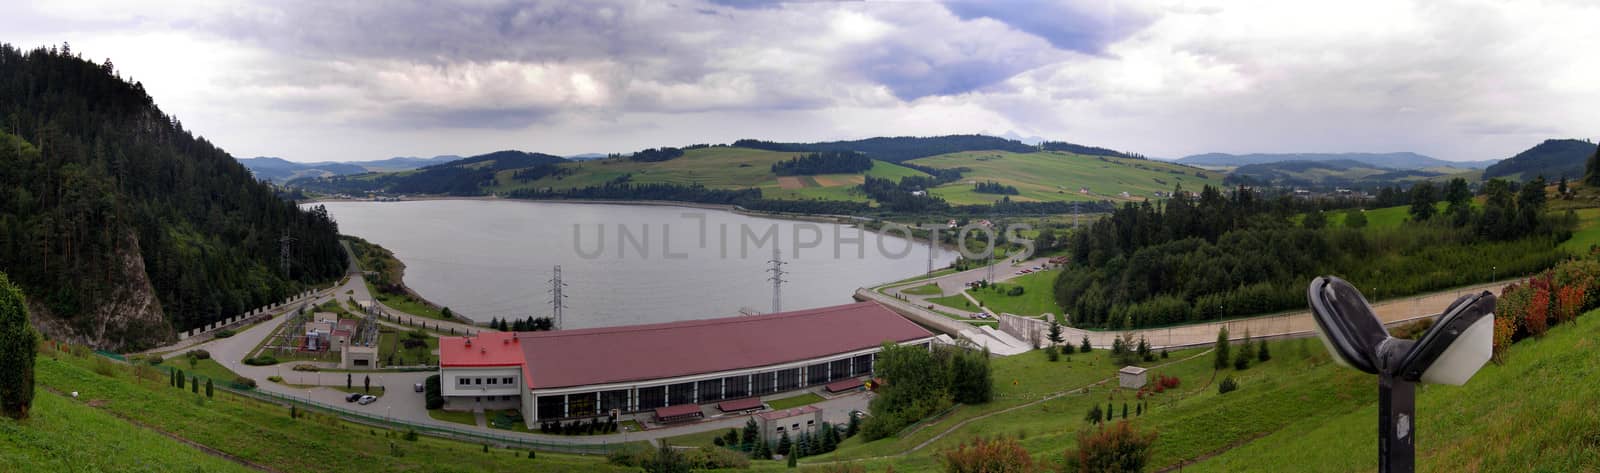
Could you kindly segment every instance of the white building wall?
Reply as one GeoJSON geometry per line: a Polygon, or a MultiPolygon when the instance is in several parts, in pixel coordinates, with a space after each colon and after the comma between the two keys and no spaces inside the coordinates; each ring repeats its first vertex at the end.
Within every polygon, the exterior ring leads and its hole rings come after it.
{"type": "Polygon", "coordinates": [[[524,392],[521,367],[463,368],[442,367],[440,371],[440,384],[441,394],[448,400],[453,397],[506,396],[519,396],[524,392]],[[464,379],[469,384],[461,384],[464,379]]]}

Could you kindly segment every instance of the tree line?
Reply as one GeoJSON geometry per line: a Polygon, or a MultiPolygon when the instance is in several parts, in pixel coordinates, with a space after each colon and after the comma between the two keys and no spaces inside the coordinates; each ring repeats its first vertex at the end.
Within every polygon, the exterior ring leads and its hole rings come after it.
{"type": "Polygon", "coordinates": [[[859,173],[869,170],[873,167],[873,160],[862,154],[848,151],[825,151],[812,153],[803,156],[799,156],[772,164],[771,170],[775,175],[784,176],[830,174],[850,174],[859,173]]]}
{"type": "MultiPolygon", "coordinates": [[[[1451,207],[1449,219],[1416,216],[1398,229],[1324,228],[1320,215],[1295,225],[1292,213],[1241,189],[1226,195],[1208,185],[1197,199],[1171,199],[1162,208],[1153,203],[1129,204],[1071,236],[1072,261],[1055,281],[1055,298],[1078,326],[1132,328],[1217,319],[1233,314],[1254,314],[1304,307],[1304,282],[1320,274],[1339,274],[1374,297],[1405,295],[1485,281],[1499,275],[1522,274],[1548,267],[1564,257],[1555,245],[1566,238],[1574,219],[1569,216],[1545,216],[1542,185],[1513,200],[1503,184],[1491,182],[1489,201],[1480,212],[1470,205],[1470,194],[1451,207]]],[[[1420,207],[1434,208],[1426,187],[1414,191],[1420,207]]]]}
{"type": "Polygon", "coordinates": [[[1007,185],[993,181],[982,181],[974,184],[974,192],[991,194],[1012,195],[1016,195],[1020,194],[1019,190],[1014,186],[1007,185]]]}

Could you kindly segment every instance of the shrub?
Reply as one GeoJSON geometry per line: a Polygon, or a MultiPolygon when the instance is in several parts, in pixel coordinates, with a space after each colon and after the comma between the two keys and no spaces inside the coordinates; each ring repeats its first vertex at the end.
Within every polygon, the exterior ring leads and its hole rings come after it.
{"type": "Polygon", "coordinates": [[[1035,466],[1030,455],[1019,443],[1016,439],[1004,438],[986,439],[979,437],[952,449],[941,452],[939,457],[947,473],[1030,473],[1036,470],[1035,466]]]}
{"type": "Polygon", "coordinates": [[[407,441],[417,441],[419,437],[418,433],[413,429],[408,429],[404,434],[402,438],[407,441]]]}
{"type": "Polygon", "coordinates": [[[1143,472],[1152,452],[1152,447],[1157,437],[1155,432],[1144,433],[1138,432],[1126,421],[1121,421],[1110,427],[1090,428],[1079,432],[1076,450],[1065,451],[1061,472],[1143,472]]]}
{"type": "Polygon", "coordinates": [[[282,383],[283,379],[279,376],[270,376],[267,378],[270,382],[281,383],[282,383]]]}
{"type": "Polygon", "coordinates": [[[252,389],[257,388],[257,383],[254,379],[246,377],[241,376],[236,378],[233,382],[234,384],[243,388],[252,389]]]}
{"type": "Polygon", "coordinates": [[[1219,329],[1216,343],[1214,347],[1215,354],[1214,369],[1221,370],[1227,367],[1230,361],[1228,332],[1226,326],[1219,329]]]}
{"type": "Polygon", "coordinates": [[[1269,361],[1271,358],[1267,342],[1263,338],[1259,343],[1257,351],[1257,357],[1258,361],[1263,362],[1269,361]]]}
{"type": "Polygon", "coordinates": [[[276,358],[270,355],[262,355],[246,359],[242,361],[247,365],[256,366],[265,366],[274,365],[280,362],[276,358]]]}
{"type": "Polygon", "coordinates": [[[1511,317],[1496,314],[1494,322],[1493,353],[1493,357],[1496,362],[1504,362],[1504,351],[1513,343],[1516,330],[1515,322],[1511,317]]]}
{"type": "Polygon", "coordinates": [[[300,364],[292,367],[292,371],[311,372],[319,372],[320,368],[314,365],[304,364],[300,364]]]}
{"type": "Polygon", "coordinates": [[[1219,394],[1225,394],[1237,390],[1238,386],[1235,380],[1230,376],[1224,379],[1219,385],[1219,389],[1218,390],[1219,394]]]}
{"type": "Polygon", "coordinates": [[[1434,324],[1434,319],[1430,318],[1422,318],[1390,329],[1391,335],[1397,338],[1416,340],[1420,338],[1423,333],[1434,324]]]}
{"type": "Polygon", "coordinates": [[[213,336],[216,338],[228,338],[236,335],[237,331],[230,329],[223,329],[215,332],[213,336]]]}
{"type": "Polygon", "coordinates": [[[724,469],[744,469],[750,467],[750,459],[740,453],[723,448],[700,448],[687,452],[684,456],[685,463],[691,468],[697,470],[724,469]]]}
{"type": "Polygon", "coordinates": [[[439,375],[432,375],[425,379],[425,399],[426,409],[438,409],[442,408],[445,402],[441,392],[440,381],[439,375]]]}
{"type": "Polygon", "coordinates": [[[201,360],[211,359],[211,354],[207,350],[201,349],[195,349],[185,353],[185,356],[190,357],[201,360]]]}
{"type": "Polygon", "coordinates": [[[1529,301],[1524,321],[1529,334],[1536,337],[1542,336],[1548,330],[1548,317],[1550,305],[1550,292],[1543,288],[1537,288],[1529,301]]]}
{"type": "Polygon", "coordinates": [[[1059,361],[1060,355],[1059,351],[1052,349],[1047,348],[1045,351],[1048,361],[1053,362],[1059,361]]]}
{"type": "Polygon", "coordinates": [[[157,355],[151,355],[145,359],[145,362],[153,366],[163,364],[164,360],[161,356],[157,355]]]}

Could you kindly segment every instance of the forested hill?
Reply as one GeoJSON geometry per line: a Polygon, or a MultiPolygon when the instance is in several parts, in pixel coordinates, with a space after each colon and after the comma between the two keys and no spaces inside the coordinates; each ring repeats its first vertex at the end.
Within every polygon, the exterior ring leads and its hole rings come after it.
{"type": "Polygon", "coordinates": [[[111,63],[95,64],[77,57],[64,48],[24,51],[0,44],[0,205],[0,269],[26,290],[35,323],[53,337],[82,341],[98,348],[126,350],[152,346],[183,330],[241,313],[341,275],[345,266],[337,241],[337,225],[321,210],[307,212],[279,198],[226,152],[187,131],[175,118],[162,113],[140,84],[119,79],[111,63]],[[279,272],[279,237],[294,237],[289,278],[279,272]]]}
{"type": "Polygon", "coordinates": [[[1038,151],[1037,147],[1014,140],[983,135],[950,135],[933,137],[879,137],[859,140],[810,143],[785,143],[748,139],[738,140],[731,146],[782,152],[823,152],[827,151],[858,152],[874,159],[897,163],[919,158],[965,151],[991,150],[1024,153],[1038,151]]]}
{"type": "Polygon", "coordinates": [[[323,193],[358,195],[375,192],[401,194],[483,195],[483,187],[494,186],[498,171],[536,168],[556,173],[554,165],[567,162],[566,158],[552,155],[511,150],[504,150],[429,166],[414,170],[391,173],[372,173],[329,177],[297,179],[290,182],[292,186],[323,193]]]}
{"type": "Polygon", "coordinates": [[[1510,178],[1524,181],[1543,176],[1549,181],[1555,181],[1563,177],[1576,179],[1584,175],[1585,160],[1596,150],[1596,144],[1585,140],[1569,139],[1550,139],[1485,169],[1484,178],[1510,178]]]}

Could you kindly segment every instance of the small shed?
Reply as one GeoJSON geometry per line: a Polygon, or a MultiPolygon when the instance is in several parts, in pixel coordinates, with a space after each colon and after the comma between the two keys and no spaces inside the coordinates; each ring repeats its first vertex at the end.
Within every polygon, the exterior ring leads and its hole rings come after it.
{"type": "Polygon", "coordinates": [[[1120,387],[1128,389],[1138,389],[1144,387],[1147,382],[1146,374],[1147,369],[1135,366],[1126,366],[1119,370],[1119,381],[1120,387]]]}

